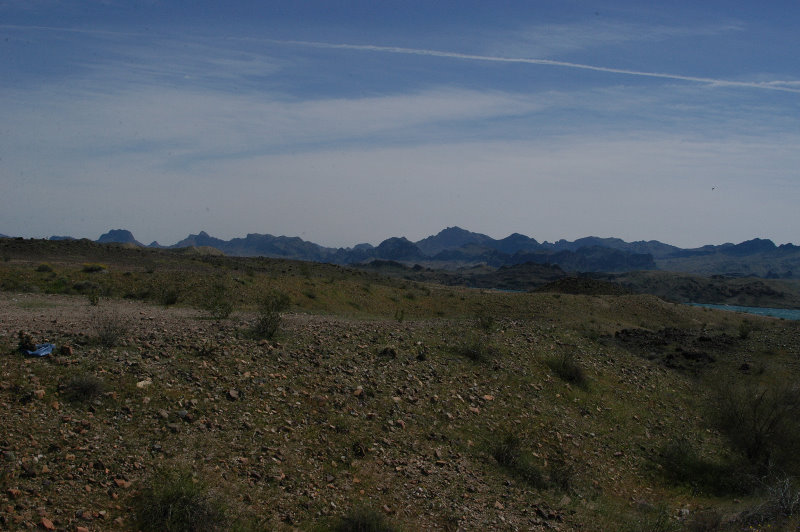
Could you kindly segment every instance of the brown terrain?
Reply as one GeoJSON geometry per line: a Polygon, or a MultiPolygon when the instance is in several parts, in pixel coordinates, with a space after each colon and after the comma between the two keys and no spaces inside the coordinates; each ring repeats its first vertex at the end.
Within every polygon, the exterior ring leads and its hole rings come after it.
{"type": "MultiPolygon", "coordinates": [[[[576,295],[557,293],[505,293],[413,283],[332,267],[280,261],[208,259],[162,252],[106,251],[95,268],[91,249],[59,263],[57,256],[10,254],[0,266],[0,402],[5,416],[0,437],[0,528],[15,529],[88,530],[167,530],[147,512],[168,504],[164,486],[187,491],[188,506],[208,517],[178,530],[744,530],[796,526],[796,460],[792,458],[797,429],[798,323],[676,305],[648,295],[576,295]],[[783,386],[788,391],[755,418],[774,421],[770,442],[754,449],[729,429],[717,405],[736,398],[725,390],[754,390],[767,398],[783,386]],[[279,314],[280,330],[274,338],[254,334],[254,324],[265,314],[254,296],[276,290],[288,295],[291,307],[279,314]],[[206,303],[220,293],[207,289],[211,279],[223,282],[225,299],[235,303],[228,316],[206,303]],[[38,359],[17,350],[28,337],[35,343],[54,342],[56,353],[38,359]]],[[[738,432],[759,431],[742,420],[738,432]]]]}

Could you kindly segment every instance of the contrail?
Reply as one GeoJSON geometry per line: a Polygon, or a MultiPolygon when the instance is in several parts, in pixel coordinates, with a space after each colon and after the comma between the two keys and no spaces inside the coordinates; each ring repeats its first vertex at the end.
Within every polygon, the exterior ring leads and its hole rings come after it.
{"type": "Polygon", "coordinates": [[[794,88],[789,85],[798,85],[799,81],[780,81],[758,82],[735,81],[720,79],[624,69],[544,59],[521,58],[479,55],[445,51],[388,46],[347,44],[305,41],[262,39],[277,44],[294,45],[320,48],[353,50],[411,55],[417,55],[477,61],[526,64],[553,66],[633,76],[666,79],[700,83],[723,87],[736,87],[769,90],[796,93],[800,93],[800,88],[794,88]]]}
{"type": "MultiPolygon", "coordinates": [[[[656,72],[642,71],[544,59],[492,56],[424,49],[389,46],[318,42],[319,41],[281,40],[262,38],[239,38],[235,39],[266,42],[284,45],[291,45],[330,49],[339,49],[447,58],[474,61],[526,64],[551,66],[633,76],[674,80],[706,84],[719,87],[734,87],[796,93],[800,93],[800,81],[796,80],[785,81],[779,80],[760,82],[739,81],[656,72]]],[[[90,29],[0,24],[0,29],[23,30],[56,31],[112,36],[137,36],[142,34],[90,29]]]]}

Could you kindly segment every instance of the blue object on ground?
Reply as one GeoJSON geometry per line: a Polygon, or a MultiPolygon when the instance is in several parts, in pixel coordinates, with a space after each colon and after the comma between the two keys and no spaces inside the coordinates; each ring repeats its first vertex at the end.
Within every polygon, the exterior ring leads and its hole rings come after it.
{"type": "Polygon", "coordinates": [[[52,353],[56,346],[52,343],[46,343],[42,344],[36,344],[36,349],[32,351],[26,349],[26,352],[28,355],[40,357],[46,356],[52,353]]]}

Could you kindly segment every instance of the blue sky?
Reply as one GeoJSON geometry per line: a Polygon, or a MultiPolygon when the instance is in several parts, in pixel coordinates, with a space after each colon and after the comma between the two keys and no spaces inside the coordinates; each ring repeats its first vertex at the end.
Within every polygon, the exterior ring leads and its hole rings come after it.
{"type": "Polygon", "coordinates": [[[800,244],[800,31],[800,5],[796,1],[752,2],[425,1],[369,2],[291,1],[249,2],[0,0],[0,233],[28,237],[63,235],[94,238],[111,228],[129,228],[140,241],[170,244],[200,229],[224,239],[256,233],[297,236],[328,246],[345,246],[403,235],[415,241],[452,224],[500,238],[517,231],[541,240],[573,239],[590,235],[662,241],[688,247],[761,237],[800,244]]]}

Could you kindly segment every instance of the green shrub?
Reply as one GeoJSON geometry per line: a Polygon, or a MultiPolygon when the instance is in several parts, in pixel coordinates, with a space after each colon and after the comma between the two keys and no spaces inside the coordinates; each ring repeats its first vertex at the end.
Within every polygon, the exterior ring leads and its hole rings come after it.
{"type": "Polygon", "coordinates": [[[82,271],[86,273],[95,273],[104,271],[108,268],[105,265],[97,263],[84,263],[82,267],[82,271]]]}
{"type": "Polygon", "coordinates": [[[95,317],[94,327],[97,335],[97,341],[101,346],[109,348],[117,346],[121,341],[129,332],[128,326],[125,320],[119,314],[113,313],[104,313],[95,317]]]}
{"type": "Polygon", "coordinates": [[[100,301],[100,293],[98,292],[91,292],[87,294],[87,299],[90,305],[93,306],[98,306],[100,301]]]}
{"type": "Polygon", "coordinates": [[[753,329],[752,324],[748,320],[744,320],[739,323],[738,330],[738,335],[740,339],[745,340],[749,337],[753,329]]]}
{"type": "Polygon", "coordinates": [[[483,308],[482,308],[474,315],[474,325],[476,329],[487,334],[493,333],[496,327],[496,321],[494,316],[490,312],[483,308]]]}
{"type": "Polygon", "coordinates": [[[41,263],[36,269],[37,272],[47,273],[48,272],[53,272],[53,268],[50,264],[46,263],[41,263]]]}
{"type": "Polygon", "coordinates": [[[472,361],[480,363],[487,362],[494,358],[498,353],[497,348],[493,345],[489,336],[481,332],[475,331],[469,331],[460,335],[460,340],[451,348],[454,354],[467,358],[472,361]]]}
{"type": "Polygon", "coordinates": [[[168,307],[177,304],[180,298],[180,288],[174,285],[161,284],[150,291],[155,294],[158,302],[165,307],[168,307]]]}
{"type": "Polygon", "coordinates": [[[226,283],[220,281],[213,284],[207,289],[202,305],[202,307],[210,317],[216,320],[220,320],[228,318],[233,311],[234,307],[228,287],[226,283]]]}
{"type": "Polygon", "coordinates": [[[92,281],[85,280],[76,282],[72,285],[72,289],[77,292],[81,294],[88,294],[94,292],[100,293],[101,289],[100,284],[92,281]]]}
{"type": "Polygon", "coordinates": [[[264,297],[260,303],[258,308],[257,315],[252,331],[253,335],[258,338],[271,339],[278,333],[282,320],[282,312],[289,308],[290,300],[286,294],[280,292],[272,292],[264,297]]]}
{"type": "Polygon", "coordinates": [[[389,523],[385,516],[379,512],[371,508],[365,507],[356,507],[339,519],[332,528],[332,532],[394,532],[399,530],[389,523]]]}
{"type": "Polygon", "coordinates": [[[710,405],[711,409],[710,416],[717,426],[728,438],[732,445],[736,449],[753,465],[764,471],[769,467],[779,467],[795,473],[800,465],[800,458],[794,450],[800,448],[800,391],[789,378],[784,378],[775,382],[755,383],[747,379],[733,382],[724,380],[719,382],[710,405]]]}
{"type": "Polygon", "coordinates": [[[522,449],[520,437],[511,432],[506,432],[494,443],[490,447],[490,453],[497,463],[505,468],[513,474],[532,486],[538,488],[543,489],[547,487],[542,469],[534,463],[534,458],[522,449]]]}
{"type": "Polygon", "coordinates": [[[211,493],[206,484],[193,478],[190,472],[182,470],[174,471],[164,470],[156,473],[147,487],[141,491],[134,501],[135,515],[137,527],[142,531],[187,532],[198,532],[227,530],[229,523],[225,505],[211,493]]]}
{"type": "Polygon", "coordinates": [[[545,364],[560,378],[565,381],[583,388],[588,388],[588,381],[582,366],[576,360],[574,354],[567,352],[547,356],[544,360],[545,364]]]}
{"type": "Polygon", "coordinates": [[[657,462],[661,467],[661,472],[666,481],[674,485],[683,485],[691,487],[695,491],[719,496],[728,495],[744,495],[750,493],[753,488],[753,477],[750,473],[747,465],[730,461],[716,462],[701,457],[688,439],[680,438],[663,444],[658,454],[657,462]]]}
{"type": "Polygon", "coordinates": [[[78,402],[86,401],[94,398],[100,395],[104,390],[105,386],[103,381],[94,375],[87,374],[73,376],[65,385],[63,391],[64,395],[69,401],[78,402]]]}

